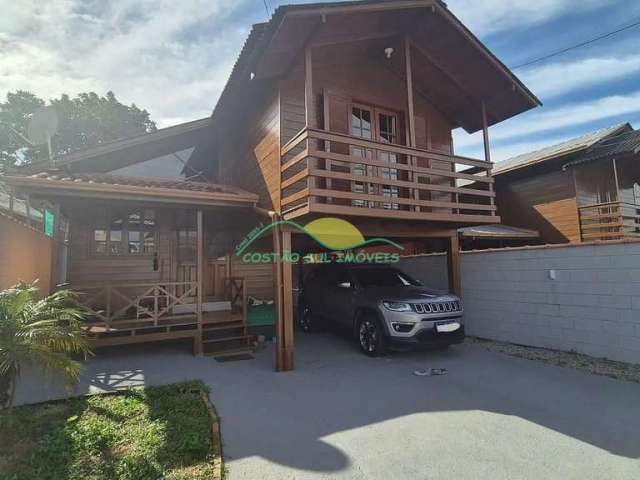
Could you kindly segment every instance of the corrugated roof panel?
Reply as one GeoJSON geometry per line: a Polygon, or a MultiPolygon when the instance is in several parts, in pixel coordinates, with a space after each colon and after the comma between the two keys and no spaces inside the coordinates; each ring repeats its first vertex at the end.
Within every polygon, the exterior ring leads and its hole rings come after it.
{"type": "Polygon", "coordinates": [[[496,163],[492,171],[492,175],[497,175],[543,162],[563,156],[568,154],[587,149],[597,142],[625,128],[631,128],[628,123],[621,123],[605,128],[553,145],[537,150],[516,156],[500,162],[496,163]]]}

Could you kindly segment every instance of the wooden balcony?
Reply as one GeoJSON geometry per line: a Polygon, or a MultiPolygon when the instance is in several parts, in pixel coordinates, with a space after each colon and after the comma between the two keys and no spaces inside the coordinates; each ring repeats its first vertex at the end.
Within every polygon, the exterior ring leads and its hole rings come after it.
{"type": "Polygon", "coordinates": [[[640,205],[631,204],[622,202],[608,202],[606,203],[595,204],[578,207],[579,212],[581,235],[583,241],[608,240],[618,240],[627,237],[640,237],[640,205]]]}
{"type": "Polygon", "coordinates": [[[289,219],[312,213],[338,215],[418,220],[464,224],[499,223],[500,219],[496,212],[490,162],[399,145],[375,141],[328,131],[305,128],[281,149],[281,201],[284,218],[289,219]]]}

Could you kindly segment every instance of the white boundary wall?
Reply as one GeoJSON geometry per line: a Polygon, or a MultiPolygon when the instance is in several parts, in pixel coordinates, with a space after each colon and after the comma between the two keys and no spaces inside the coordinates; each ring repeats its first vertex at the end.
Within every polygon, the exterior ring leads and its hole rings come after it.
{"type": "MultiPolygon", "coordinates": [[[[563,245],[466,252],[462,255],[462,285],[466,327],[469,335],[521,344],[570,351],[627,362],[640,363],[640,242],[623,242],[617,243],[563,245]]],[[[427,284],[439,288],[446,284],[446,258],[443,254],[403,258],[399,266],[427,284]]]]}

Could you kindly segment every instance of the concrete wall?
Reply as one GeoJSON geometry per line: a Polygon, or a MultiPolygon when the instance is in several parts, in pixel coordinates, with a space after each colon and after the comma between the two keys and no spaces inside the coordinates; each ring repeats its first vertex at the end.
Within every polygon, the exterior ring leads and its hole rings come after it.
{"type": "Polygon", "coordinates": [[[41,292],[48,293],[50,289],[51,273],[51,255],[53,242],[41,232],[31,228],[7,216],[0,214],[0,290],[13,286],[19,281],[32,282],[36,279],[40,279],[38,283],[41,292]]]}
{"type": "Polygon", "coordinates": [[[448,274],[446,253],[436,253],[403,258],[398,262],[398,267],[416,279],[421,281],[427,287],[445,292],[449,290],[448,281],[448,274]]]}
{"type": "MultiPolygon", "coordinates": [[[[552,246],[479,252],[467,252],[462,255],[462,287],[468,333],[476,336],[522,344],[576,352],[622,361],[640,363],[640,243],[610,243],[612,244],[552,246]],[[555,271],[555,279],[551,279],[551,270],[555,271]]],[[[426,269],[422,275],[416,275],[424,281],[430,277],[429,273],[446,267],[446,257],[426,260],[422,256],[402,260],[402,269],[426,269]],[[434,261],[442,263],[439,267],[431,265],[434,261]]]]}

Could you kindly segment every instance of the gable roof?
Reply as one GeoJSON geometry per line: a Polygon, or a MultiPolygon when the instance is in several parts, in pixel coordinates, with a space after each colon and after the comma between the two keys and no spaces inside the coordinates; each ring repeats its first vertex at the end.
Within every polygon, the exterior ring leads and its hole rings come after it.
{"type": "Polygon", "coordinates": [[[574,165],[612,157],[619,155],[630,154],[636,154],[640,153],[640,130],[635,130],[611,136],[601,140],[594,144],[579,158],[564,165],[563,168],[574,165]]]}
{"type": "Polygon", "coordinates": [[[556,144],[541,149],[515,156],[503,161],[497,162],[494,166],[492,173],[494,176],[546,162],[571,154],[584,151],[596,143],[607,137],[632,129],[630,123],[622,123],[588,133],[584,135],[556,144]]]}
{"type": "MultiPolygon", "coordinates": [[[[67,167],[73,171],[84,172],[106,172],[144,161],[153,158],[181,151],[197,145],[211,124],[211,118],[208,117],[163,128],[151,133],[147,133],[107,142],[55,158],[56,167],[67,167]],[[113,155],[117,153],[117,158],[113,155]]],[[[40,164],[31,166],[31,171],[37,171],[47,167],[40,164]]]]}
{"type": "MultiPolygon", "coordinates": [[[[285,5],[278,7],[268,22],[253,25],[251,30],[212,114],[215,121],[226,108],[236,106],[238,100],[246,97],[249,82],[278,77],[287,72],[303,48],[318,36],[331,40],[330,29],[344,27],[345,22],[334,21],[335,16],[362,15],[385,15],[384,21],[370,22],[369,37],[384,26],[386,35],[408,35],[414,43],[424,45],[419,54],[427,54],[429,58],[416,63],[416,75],[427,66],[449,81],[434,82],[430,87],[433,98],[452,105],[435,105],[452,120],[470,133],[481,129],[480,100],[486,103],[489,124],[492,125],[541,104],[540,100],[457,19],[440,0],[364,0],[354,1],[285,5]]],[[[348,28],[355,28],[354,22],[346,22],[348,28]]]]}

